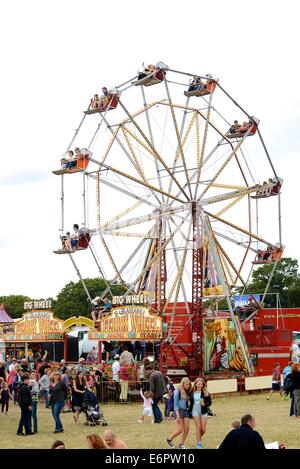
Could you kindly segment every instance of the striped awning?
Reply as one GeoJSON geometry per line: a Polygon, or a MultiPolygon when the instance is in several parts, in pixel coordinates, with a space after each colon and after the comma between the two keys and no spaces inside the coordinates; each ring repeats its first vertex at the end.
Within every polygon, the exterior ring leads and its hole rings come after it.
{"type": "Polygon", "coordinates": [[[12,323],[14,322],[12,318],[8,315],[6,311],[5,310],[3,302],[0,306],[0,323],[12,323]]]}

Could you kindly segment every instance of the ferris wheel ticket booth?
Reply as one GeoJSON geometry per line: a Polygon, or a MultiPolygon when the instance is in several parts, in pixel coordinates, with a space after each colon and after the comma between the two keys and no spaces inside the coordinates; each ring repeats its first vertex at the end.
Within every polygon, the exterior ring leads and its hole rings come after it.
{"type": "Polygon", "coordinates": [[[98,349],[101,349],[101,342],[106,341],[114,341],[129,342],[133,341],[152,342],[159,342],[162,338],[163,322],[161,317],[153,313],[149,305],[137,305],[134,304],[130,305],[119,306],[112,308],[110,313],[95,323],[95,328],[88,333],[88,340],[99,340],[99,345],[98,349]]]}

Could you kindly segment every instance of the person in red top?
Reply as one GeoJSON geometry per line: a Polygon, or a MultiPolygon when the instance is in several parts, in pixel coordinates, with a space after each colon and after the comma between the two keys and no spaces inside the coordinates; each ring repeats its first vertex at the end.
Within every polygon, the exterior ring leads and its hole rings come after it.
{"type": "Polygon", "coordinates": [[[127,403],[128,389],[129,374],[128,373],[129,366],[125,364],[122,364],[120,367],[120,373],[119,371],[120,381],[121,392],[120,395],[120,402],[127,403]]]}
{"type": "Polygon", "coordinates": [[[268,395],[267,396],[267,400],[271,399],[270,398],[270,397],[274,391],[279,391],[281,399],[283,399],[283,397],[281,389],[281,378],[280,365],[279,363],[275,363],[274,368],[272,374],[272,387],[268,395]]]}

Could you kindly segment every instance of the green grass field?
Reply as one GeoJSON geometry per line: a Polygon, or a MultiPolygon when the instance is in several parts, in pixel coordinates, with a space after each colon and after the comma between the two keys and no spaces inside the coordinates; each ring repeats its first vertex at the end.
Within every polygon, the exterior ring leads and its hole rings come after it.
{"type": "MultiPolygon", "coordinates": [[[[23,437],[16,435],[20,412],[19,407],[10,404],[10,416],[0,413],[0,448],[12,448],[16,449],[37,448],[45,449],[50,448],[54,440],[62,439],[65,443],[67,449],[86,448],[86,440],[85,436],[91,433],[97,433],[102,434],[105,428],[110,428],[122,439],[128,444],[129,448],[163,449],[167,447],[165,440],[175,427],[174,421],[167,420],[159,424],[152,424],[148,419],[142,424],[137,422],[142,408],[140,404],[111,404],[102,406],[105,417],[109,423],[108,427],[89,427],[84,425],[85,416],[81,414],[81,421],[75,425],[71,413],[62,414],[62,420],[65,432],[57,435],[53,434],[54,426],[51,410],[46,410],[43,404],[39,404],[38,412],[39,426],[39,434],[23,437]]],[[[284,441],[288,449],[300,447],[300,420],[289,417],[290,400],[281,401],[278,394],[273,394],[270,401],[266,401],[266,393],[253,395],[235,396],[214,399],[212,409],[217,415],[208,419],[207,432],[203,440],[204,448],[216,448],[230,429],[231,421],[247,413],[251,413],[255,417],[258,430],[266,443],[273,441],[284,441]]],[[[195,430],[193,421],[190,420],[190,433],[186,442],[186,448],[195,448],[195,430]]]]}

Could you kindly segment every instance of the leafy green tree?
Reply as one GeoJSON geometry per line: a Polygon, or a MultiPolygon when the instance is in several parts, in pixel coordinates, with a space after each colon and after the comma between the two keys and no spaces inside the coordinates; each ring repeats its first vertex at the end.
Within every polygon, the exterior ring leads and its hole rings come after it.
{"type": "Polygon", "coordinates": [[[286,293],[287,301],[287,306],[290,307],[300,307],[300,279],[298,279],[296,283],[290,288],[288,289],[286,293]]]}
{"type": "Polygon", "coordinates": [[[11,295],[7,296],[1,296],[0,299],[0,304],[4,304],[6,312],[13,318],[17,318],[21,317],[24,312],[24,302],[31,301],[31,300],[32,299],[27,296],[21,295],[11,295]]]}
{"type": "MultiPolygon", "coordinates": [[[[296,300],[300,277],[298,271],[298,262],[296,259],[288,258],[283,258],[277,265],[269,287],[269,293],[279,293],[282,307],[294,306],[290,301],[294,302],[296,300]],[[293,293],[289,293],[292,289],[293,293]]],[[[252,275],[252,281],[249,286],[249,290],[253,293],[263,293],[267,284],[273,268],[273,264],[265,264],[255,270],[252,275]]],[[[276,299],[274,294],[266,297],[265,307],[274,307],[276,304],[276,299]]]]}
{"type": "MultiPolygon", "coordinates": [[[[90,317],[91,306],[81,281],[76,282],[78,283],[70,282],[61,290],[53,304],[53,308],[54,316],[62,319],[66,319],[72,316],[83,316],[90,317]]],[[[92,279],[88,278],[83,280],[92,298],[97,296],[101,296],[101,294],[106,288],[106,284],[103,278],[94,278],[92,279]]],[[[122,295],[124,292],[124,287],[117,285],[113,285],[111,288],[113,295],[122,295]]],[[[106,297],[110,298],[109,293],[106,297]]]]}

